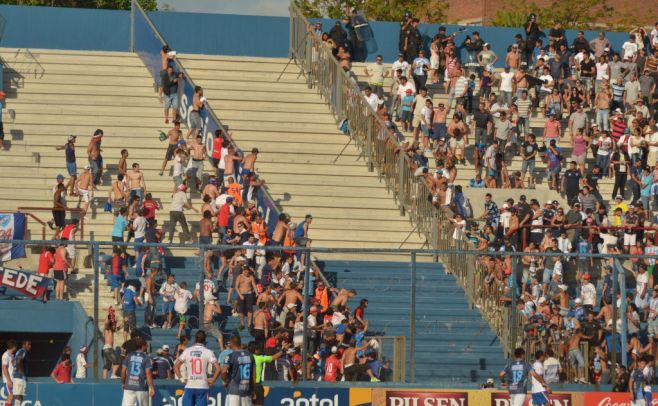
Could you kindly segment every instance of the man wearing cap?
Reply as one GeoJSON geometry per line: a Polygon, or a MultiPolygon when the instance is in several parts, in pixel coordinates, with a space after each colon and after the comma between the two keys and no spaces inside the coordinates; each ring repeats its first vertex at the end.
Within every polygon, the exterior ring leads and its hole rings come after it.
{"type": "Polygon", "coordinates": [[[596,287],[591,282],[589,273],[586,273],[583,277],[583,283],[581,287],[581,295],[583,306],[587,311],[592,312],[597,303],[597,296],[596,287]]]}
{"type": "Polygon", "coordinates": [[[182,241],[191,238],[189,228],[184,213],[184,209],[190,209],[198,213],[198,209],[192,206],[187,197],[186,193],[187,187],[183,184],[178,187],[178,191],[174,194],[170,208],[169,225],[169,243],[173,242],[176,223],[180,223],[183,230],[182,241]]]}
{"type": "Polygon", "coordinates": [[[86,360],[86,355],[88,351],[88,346],[82,346],[79,351],[76,357],[76,366],[75,379],[85,379],[87,376],[87,370],[90,366],[86,360]]]}
{"type": "Polygon", "coordinates": [[[69,135],[67,139],[67,143],[64,145],[55,147],[56,150],[65,150],[65,158],[67,170],[68,174],[70,178],[66,186],[69,190],[69,195],[73,197],[76,183],[77,171],[75,148],[75,142],[77,137],[74,135],[69,135]]]}
{"type": "Polygon", "coordinates": [[[169,359],[164,356],[164,350],[166,346],[168,353],[169,349],[168,345],[163,345],[163,347],[156,350],[156,357],[154,357],[152,361],[154,378],[161,379],[170,379],[174,376],[172,372],[173,365],[169,359]]]}

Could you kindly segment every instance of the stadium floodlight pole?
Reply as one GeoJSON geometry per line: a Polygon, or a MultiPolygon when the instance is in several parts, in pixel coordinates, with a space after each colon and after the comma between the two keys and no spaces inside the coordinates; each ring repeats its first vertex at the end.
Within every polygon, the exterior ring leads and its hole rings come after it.
{"type": "MultiPolygon", "coordinates": [[[[99,320],[99,291],[100,287],[99,276],[101,270],[100,267],[100,248],[98,243],[94,243],[92,246],[92,253],[94,273],[93,316],[94,321],[93,332],[93,356],[94,378],[95,382],[99,380],[99,342],[100,338],[98,322],[99,320]]],[[[88,345],[88,343],[84,343],[84,345],[88,345]]]]}
{"type": "Polygon", "coordinates": [[[308,320],[310,300],[310,274],[311,254],[311,250],[306,250],[305,253],[304,273],[303,316],[303,331],[302,354],[302,364],[303,380],[308,380],[307,366],[308,360],[308,320]]]}
{"type": "Polygon", "coordinates": [[[409,382],[414,384],[415,376],[415,362],[416,332],[416,256],[416,252],[411,252],[411,285],[410,294],[411,298],[410,313],[410,355],[409,353],[410,367],[409,382]]]}

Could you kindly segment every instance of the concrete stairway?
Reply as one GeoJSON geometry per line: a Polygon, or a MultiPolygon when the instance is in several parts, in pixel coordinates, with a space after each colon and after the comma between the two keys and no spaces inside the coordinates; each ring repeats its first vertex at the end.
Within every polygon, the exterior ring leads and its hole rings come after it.
{"type": "Polygon", "coordinates": [[[223,123],[229,126],[239,146],[246,152],[257,146],[261,152],[256,165],[258,171],[266,181],[269,191],[284,211],[291,215],[296,224],[307,214],[312,214],[314,218],[310,233],[314,247],[420,248],[424,241],[415,233],[408,219],[399,215],[399,211],[375,173],[367,171],[358,150],[336,127],[336,121],[323,101],[314,90],[310,90],[293,63],[284,70],[287,60],[271,58],[244,58],[224,56],[190,55],[178,55],[191,77],[204,88],[204,94],[223,123]],[[276,80],[283,70],[281,81],[276,80]]]}
{"type": "MultiPolygon", "coordinates": [[[[479,311],[469,308],[462,289],[456,283],[454,277],[446,274],[441,264],[418,263],[416,274],[416,317],[415,382],[436,384],[448,387],[474,387],[497,375],[505,364],[503,350],[495,334],[483,319],[479,311]]],[[[408,258],[406,262],[328,261],[323,264],[325,274],[335,274],[337,286],[356,289],[359,295],[347,305],[352,309],[357,307],[360,299],[367,298],[370,304],[364,315],[369,321],[369,334],[389,336],[406,336],[408,348],[410,344],[411,268],[408,258]]],[[[407,366],[407,380],[411,370],[407,366]]],[[[390,359],[393,353],[383,355],[390,359]]],[[[411,359],[407,350],[407,363],[411,359]]]]}

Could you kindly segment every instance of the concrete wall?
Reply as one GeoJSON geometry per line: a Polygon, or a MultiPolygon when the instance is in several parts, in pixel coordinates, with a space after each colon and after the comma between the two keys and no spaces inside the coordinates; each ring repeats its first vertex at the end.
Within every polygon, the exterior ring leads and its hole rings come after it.
{"type": "MultiPolygon", "coordinates": [[[[284,17],[247,16],[195,13],[165,12],[150,12],[149,16],[171,47],[183,53],[267,57],[288,57],[289,19],[284,17]]],[[[62,8],[10,6],[2,5],[0,11],[7,21],[5,34],[0,43],[1,47],[15,47],[118,51],[128,51],[130,38],[130,20],[128,11],[118,11],[62,8]]],[[[395,22],[372,22],[371,26],[379,49],[367,56],[371,60],[380,52],[388,63],[396,59],[398,51],[399,25],[395,22]]],[[[522,32],[522,28],[468,27],[467,31],[458,37],[459,44],[468,33],[478,30],[484,39],[493,45],[493,49],[504,61],[507,46],[512,43],[514,35],[522,32]]],[[[438,30],[439,24],[422,24],[419,28],[426,41],[430,40],[438,30]]],[[[626,33],[609,33],[609,37],[615,49],[619,49],[626,37],[626,33]]],[[[327,32],[333,25],[334,20],[321,20],[327,32]]],[[[575,38],[576,31],[567,31],[567,39],[575,38]]],[[[596,36],[596,32],[586,32],[586,38],[591,39],[596,36]]],[[[449,34],[456,30],[457,26],[447,25],[449,34]]]]}

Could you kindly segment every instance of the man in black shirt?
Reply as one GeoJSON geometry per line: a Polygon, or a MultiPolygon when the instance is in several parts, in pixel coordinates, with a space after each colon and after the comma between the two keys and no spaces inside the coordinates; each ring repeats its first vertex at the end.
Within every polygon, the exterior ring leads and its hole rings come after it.
{"type": "Polygon", "coordinates": [[[411,64],[418,56],[419,51],[422,49],[423,44],[422,37],[418,29],[419,21],[418,19],[414,18],[410,27],[407,31],[404,46],[404,52],[406,61],[411,64]]]}
{"type": "Polygon", "coordinates": [[[560,44],[567,44],[564,30],[561,26],[561,22],[557,21],[554,26],[554,27],[549,30],[549,43],[554,45],[557,50],[560,44]]]}
{"type": "Polygon", "coordinates": [[[593,88],[593,80],[595,73],[595,61],[591,59],[588,50],[583,55],[584,57],[579,66],[580,70],[580,78],[586,90],[587,94],[587,99],[591,98],[591,92],[593,88]]]}
{"type": "Polygon", "coordinates": [[[612,162],[615,175],[614,188],[613,186],[612,197],[615,198],[619,195],[624,196],[625,192],[625,187],[629,171],[630,158],[626,152],[618,149],[612,154],[612,162]]]}
{"type": "Polygon", "coordinates": [[[585,39],[583,31],[579,31],[576,38],[575,37],[573,41],[572,44],[575,52],[578,53],[581,51],[589,52],[589,44],[587,40],[585,39]]]}
{"type": "Polygon", "coordinates": [[[584,184],[590,188],[590,192],[597,200],[600,205],[605,205],[605,202],[602,197],[598,189],[598,183],[602,178],[601,170],[598,166],[594,166],[589,174],[587,174],[585,180],[584,184]]]}
{"type": "Polygon", "coordinates": [[[329,33],[329,36],[334,42],[337,46],[346,46],[348,41],[347,40],[347,33],[342,27],[340,21],[336,21],[334,27],[332,27],[329,33]]]}
{"type": "Polygon", "coordinates": [[[565,192],[567,197],[567,204],[572,205],[577,198],[579,193],[582,176],[580,172],[577,168],[577,164],[575,161],[571,161],[568,168],[565,172],[562,179],[562,188],[565,192]]]}
{"type": "Polygon", "coordinates": [[[476,125],[475,132],[475,144],[484,146],[488,145],[488,138],[487,136],[491,131],[493,127],[493,118],[489,111],[486,110],[484,101],[480,101],[479,107],[474,113],[474,120],[476,125]]]}
{"type": "Polygon", "coordinates": [[[523,158],[521,171],[523,180],[528,172],[528,181],[527,188],[534,188],[534,175],[536,158],[539,148],[535,140],[535,134],[527,134],[525,141],[521,145],[521,154],[523,158]]]}

